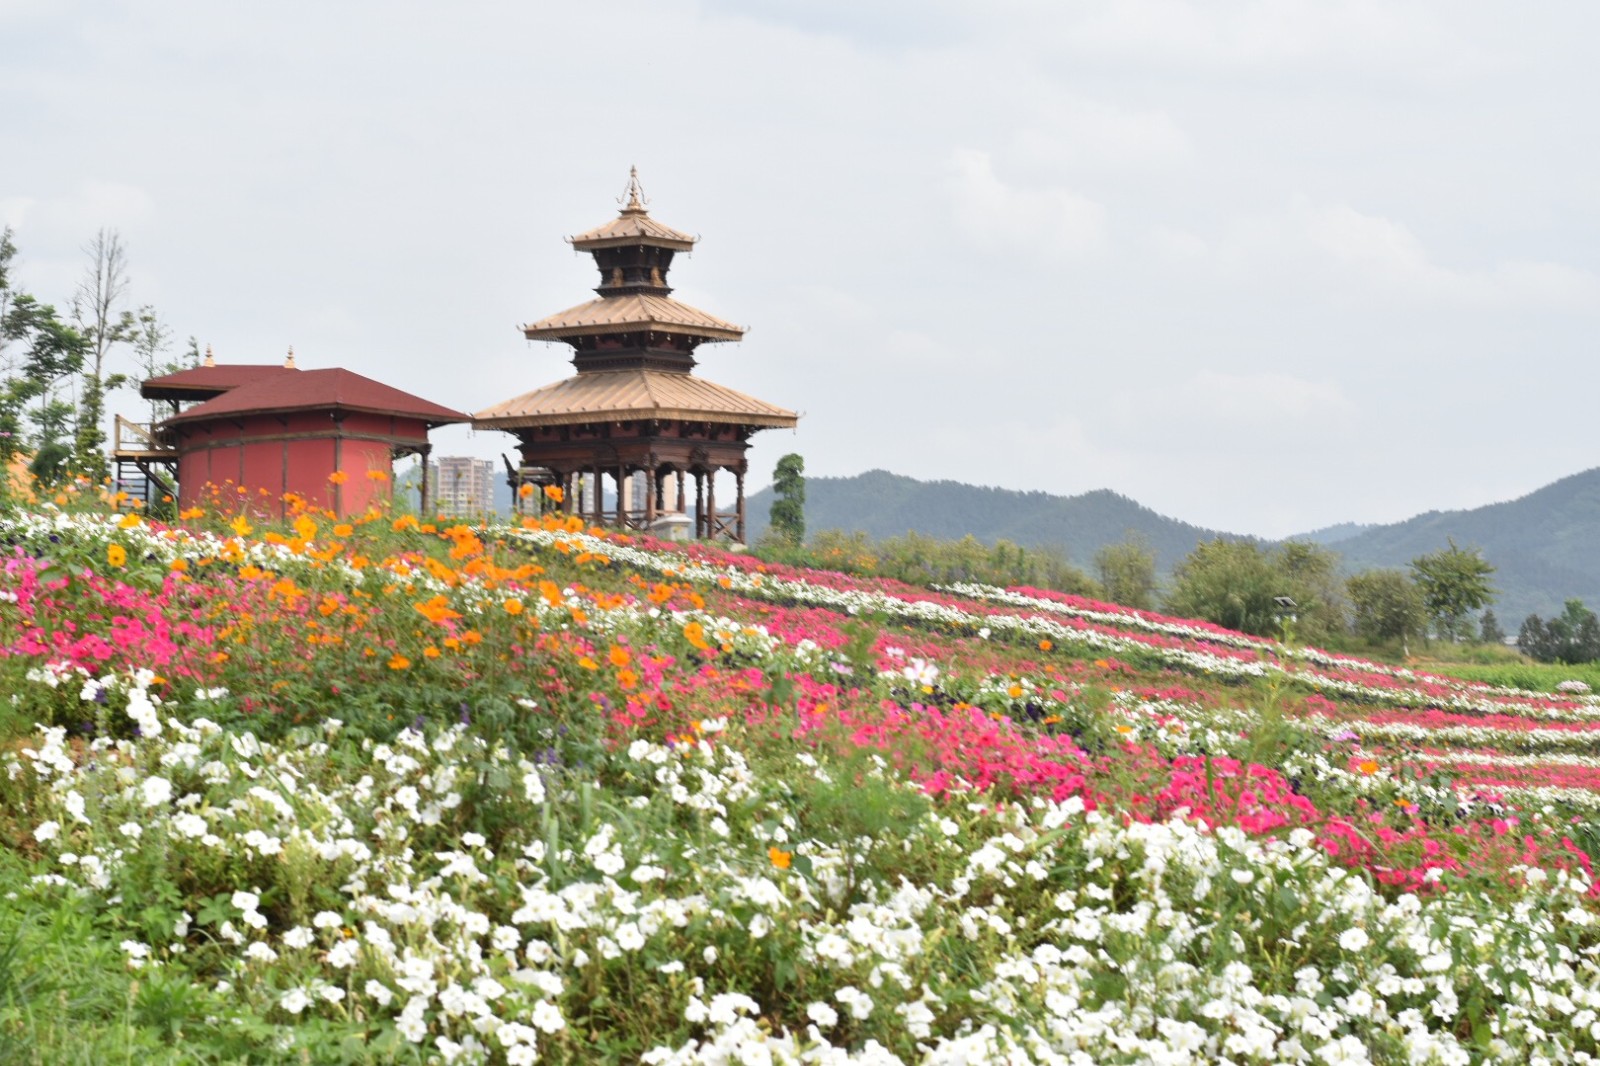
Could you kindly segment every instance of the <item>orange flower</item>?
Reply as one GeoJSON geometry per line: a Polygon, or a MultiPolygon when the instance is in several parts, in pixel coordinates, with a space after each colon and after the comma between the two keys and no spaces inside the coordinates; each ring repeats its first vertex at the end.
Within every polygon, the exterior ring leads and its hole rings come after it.
{"type": "Polygon", "coordinates": [[[197,507],[190,507],[179,512],[179,518],[186,521],[196,519],[202,517],[204,513],[203,508],[197,507]]]}
{"type": "Polygon", "coordinates": [[[1375,760],[1368,759],[1361,762],[1357,765],[1357,769],[1364,775],[1371,775],[1377,772],[1379,768],[1379,764],[1375,760]]]}
{"type": "Polygon", "coordinates": [[[127,558],[126,550],[120,545],[116,544],[110,544],[107,549],[107,560],[110,566],[116,568],[121,568],[126,564],[127,558]]]}
{"type": "Polygon", "coordinates": [[[610,663],[614,666],[619,668],[626,667],[631,660],[629,652],[624,648],[620,646],[612,646],[609,651],[608,656],[610,663]]]}
{"type": "Polygon", "coordinates": [[[376,482],[383,482],[388,480],[389,476],[384,470],[377,469],[367,471],[366,476],[369,480],[376,482]]]}
{"type": "Polygon", "coordinates": [[[553,502],[558,503],[562,502],[564,497],[563,491],[559,486],[553,485],[549,485],[544,487],[543,491],[545,496],[553,502]]]}
{"type": "Polygon", "coordinates": [[[774,846],[769,848],[768,855],[770,861],[775,868],[786,870],[792,866],[793,853],[784,851],[774,846]]]}
{"type": "Polygon", "coordinates": [[[397,653],[388,661],[388,668],[395,671],[399,671],[407,669],[411,665],[411,661],[406,657],[397,653]]]}
{"type": "Polygon", "coordinates": [[[336,537],[347,538],[351,536],[354,531],[354,527],[347,523],[341,523],[333,526],[333,532],[336,537]]]}
{"type": "Polygon", "coordinates": [[[700,650],[709,650],[709,644],[706,639],[703,626],[698,621],[691,621],[684,626],[683,632],[685,637],[691,645],[700,650]]]}
{"type": "Polygon", "coordinates": [[[1006,690],[1009,697],[1014,699],[1019,698],[1023,695],[1023,687],[1019,684],[1013,683],[1006,690]]]}
{"type": "Polygon", "coordinates": [[[142,524],[142,520],[137,513],[129,513],[122,518],[118,523],[119,528],[126,529],[137,528],[142,524]]]}
{"type": "Polygon", "coordinates": [[[188,570],[188,562],[181,558],[173,561],[170,565],[170,569],[175,572],[182,573],[188,570]]]}
{"type": "Polygon", "coordinates": [[[519,487],[518,492],[519,498],[526,499],[533,495],[535,490],[531,483],[524,483],[519,487]]]}
{"type": "Polygon", "coordinates": [[[1052,650],[1053,646],[1052,642],[1047,639],[1042,639],[1039,643],[1039,647],[1041,651],[1048,651],[1052,650]]]}
{"type": "Polygon", "coordinates": [[[238,536],[248,536],[254,529],[242,513],[234,519],[230,524],[231,527],[238,536]]]}
{"type": "Polygon", "coordinates": [[[513,598],[505,600],[502,606],[505,612],[510,615],[515,616],[521,614],[525,608],[522,600],[513,598]]]}
{"type": "Polygon", "coordinates": [[[341,485],[347,482],[348,478],[348,474],[344,471],[335,471],[329,475],[327,479],[330,484],[337,485],[341,485]]]}

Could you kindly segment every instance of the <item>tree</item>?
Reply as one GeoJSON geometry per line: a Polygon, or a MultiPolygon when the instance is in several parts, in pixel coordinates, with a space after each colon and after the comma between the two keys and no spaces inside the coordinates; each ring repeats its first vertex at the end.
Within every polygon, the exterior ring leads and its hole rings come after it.
{"type": "Polygon", "coordinates": [[[1268,549],[1254,542],[1218,538],[1200,545],[1175,568],[1173,586],[1165,602],[1168,613],[1203,619],[1244,632],[1260,635],[1282,635],[1288,615],[1294,615],[1296,633],[1304,639],[1323,640],[1340,635],[1346,628],[1342,583],[1337,579],[1338,555],[1319,545],[1293,541],[1268,549]],[[1283,597],[1293,601],[1294,607],[1288,610],[1278,602],[1283,597]]]}
{"type": "Polygon", "coordinates": [[[1454,544],[1453,538],[1447,538],[1447,549],[1414,558],[1410,565],[1416,582],[1422,591],[1424,604],[1440,638],[1455,642],[1465,635],[1465,624],[1468,614],[1492,603],[1496,592],[1488,578],[1496,569],[1484,559],[1478,549],[1461,549],[1454,544]]]}
{"type": "Polygon", "coordinates": [[[1409,655],[1409,638],[1424,633],[1428,616],[1419,587],[1405,572],[1393,569],[1382,569],[1361,572],[1350,577],[1345,585],[1352,605],[1352,625],[1357,635],[1371,642],[1400,641],[1403,655],[1409,655]]]}
{"type": "Polygon", "coordinates": [[[1147,539],[1135,534],[1121,543],[1103,546],[1095,555],[1094,562],[1106,601],[1137,609],[1146,610],[1154,608],[1156,591],[1156,559],[1147,539]]]}
{"type": "MultiPolygon", "coordinates": [[[[69,467],[73,447],[67,441],[74,407],[60,396],[61,384],[82,371],[88,344],[81,334],[60,320],[54,308],[25,293],[15,295],[0,329],[0,336],[9,342],[19,342],[25,347],[16,373],[0,386],[0,424],[14,424],[20,429],[24,417],[35,429],[26,440],[35,453],[29,469],[46,484],[60,479],[69,467]]],[[[16,453],[16,441],[5,441],[10,446],[4,457],[9,461],[16,453]]]]}
{"type": "Polygon", "coordinates": [[[797,546],[805,540],[804,504],[805,500],[805,484],[803,459],[799,454],[791,453],[779,459],[774,472],[774,499],[769,511],[769,528],[773,535],[792,546],[797,546]]]}
{"type": "Polygon", "coordinates": [[[1499,645],[1505,642],[1506,633],[1500,625],[1493,609],[1486,609],[1480,620],[1480,634],[1479,638],[1481,643],[1499,645]]]}
{"type": "Polygon", "coordinates": [[[105,395],[125,383],[126,375],[106,375],[106,359],[113,345],[133,339],[140,325],[131,312],[121,307],[129,285],[126,251],[116,230],[101,229],[84,250],[91,260],[72,302],[72,318],[86,345],[72,462],[79,472],[99,480],[107,471],[104,430],[105,395]]]}
{"type": "Polygon", "coordinates": [[[1540,661],[1573,664],[1592,662],[1600,658],[1600,619],[1578,599],[1570,599],[1565,602],[1563,614],[1544,623],[1536,613],[1527,617],[1519,631],[1518,646],[1526,654],[1540,661]]]}

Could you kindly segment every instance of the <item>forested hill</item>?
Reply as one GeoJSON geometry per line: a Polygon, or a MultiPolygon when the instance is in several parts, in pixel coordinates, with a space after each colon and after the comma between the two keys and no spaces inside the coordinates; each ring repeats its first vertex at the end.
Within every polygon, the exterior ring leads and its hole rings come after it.
{"type": "MultiPolygon", "coordinates": [[[[970,534],[990,544],[1000,538],[1022,545],[1060,548],[1076,564],[1089,568],[1099,547],[1126,540],[1130,531],[1144,535],[1157,554],[1158,569],[1165,574],[1199,542],[1220,534],[1163,516],[1107,489],[1072,497],[972,486],[950,481],[925,482],[875,469],[852,478],[808,478],[805,514],[808,530],[860,530],[877,539],[913,531],[952,540],[970,534]]],[[[1324,542],[1340,555],[1348,572],[1376,567],[1406,567],[1414,557],[1443,548],[1452,536],[1460,547],[1477,546],[1497,569],[1493,579],[1500,591],[1494,606],[1502,625],[1513,632],[1528,613],[1558,614],[1565,598],[1576,597],[1600,609],[1600,467],[1562,479],[1519,499],[1464,511],[1429,512],[1401,522],[1379,526],[1339,525],[1299,538],[1324,542]]],[[[747,506],[754,539],[765,527],[772,498],[770,487],[751,497],[747,506]]]]}
{"type": "Polygon", "coordinates": [[[1461,511],[1429,512],[1399,523],[1373,527],[1334,544],[1348,569],[1357,570],[1377,566],[1404,566],[1415,556],[1444,547],[1451,536],[1459,546],[1477,546],[1497,569],[1492,579],[1500,590],[1494,608],[1504,627],[1513,632],[1528,613],[1559,614],[1564,599],[1576,597],[1592,607],[1600,607],[1600,467],[1564,478],[1516,500],[1461,511]]]}
{"type": "MultiPolygon", "coordinates": [[[[1107,489],[1071,497],[968,485],[952,481],[923,482],[877,469],[849,478],[807,477],[805,519],[809,532],[826,529],[859,530],[874,538],[897,536],[912,531],[942,539],[958,539],[969,534],[989,544],[1002,539],[1019,545],[1057,548],[1076,564],[1089,569],[1098,548],[1126,540],[1132,531],[1143,535],[1156,555],[1158,570],[1168,571],[1201,541],[1226,534],[1170,519],[1107,489]]],[[[752,540],[765,529],[773,496],[770,487],[750,497],[747,504],[752,540]]]]}

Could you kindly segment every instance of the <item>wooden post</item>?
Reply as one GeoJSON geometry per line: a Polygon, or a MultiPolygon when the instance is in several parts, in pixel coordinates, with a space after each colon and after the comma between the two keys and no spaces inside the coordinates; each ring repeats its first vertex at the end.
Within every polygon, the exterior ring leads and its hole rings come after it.
{"type": "Polygon", "coordinates": [[[687,509],[686,502],[686,489],[683,469],[679,467],[674,472],[674,478],[676,486],[676,511],[681,514],[686,513],[687,509]]]}
{"type": "Polygon", "coordinates": [[[740,543],[746,543],[746,505],[744,479],[745,475],[743,470],[736,470],[737,501],[736,538],[740,543]]]}
{"type": "Polygon", "coordinates": [[[705,535],[706,521],[704,483],[704,474],[700,471],[695,471],[694,475],[696,487],[696,521],[695,526],[697,538],[704,539],[705,535]]]}
{"type": "Polygon", "coordinates": [[[652,464],[646,467],[646,504],[644,520],[644,526],[647,531],[653,526],[657,513],[659,486],[656,467],[652,464]]]}
{"type": "Polygon", "coordinates": [[[707,528],[706,539],[715,540],[717,536],[717,517],[715,497],[715,477],[717,468],[713,465],[708,469],[707,478],[707,496],[706,500],[707,522],[707,528]]]}

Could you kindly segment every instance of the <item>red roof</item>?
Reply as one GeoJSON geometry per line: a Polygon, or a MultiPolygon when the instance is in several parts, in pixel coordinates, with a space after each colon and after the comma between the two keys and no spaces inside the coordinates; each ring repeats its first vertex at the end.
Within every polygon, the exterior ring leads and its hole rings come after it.
{"type": "Polygon", "coordinates": [[[300,371],[278,364],[232,364],[195,367],[146,380],[141,385],[141,396],[152,399],[170,398],[177,399],[191,398],[197,393],[216,395],[264,377],[300,371]]]}
{"type": "MultiPolygon", "coordinates": [[[[307,370],[288,370],[284,373],[258,376],[166,420],[163,425],[181,424],[250,414],[339,409],[415,418],[431,426],[470,421],[470,415],[434,403],[342,368],[307,370]]],[[[268,369],[285,370],[281,366],[268,369]]]]}

